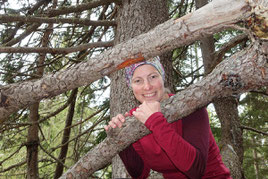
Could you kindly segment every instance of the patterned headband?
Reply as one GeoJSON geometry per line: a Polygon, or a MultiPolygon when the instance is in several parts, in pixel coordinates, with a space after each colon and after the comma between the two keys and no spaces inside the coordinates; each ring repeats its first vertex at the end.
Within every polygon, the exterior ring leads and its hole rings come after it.
{"type": "Polygon", "coordinates": [[[161,76],[162,76],[163,80],[165,80],[165,72],[163,67],[161,63],[160,64],[160,59],[157,55],[156,57],[150,59],[146,61],[140,62],[129,66],[125,68],[125,74],[128,86],[130,87],[131,85],[131,80],[134,72],[136,68],[142,65],[149,64],[147,65],[151,65],[157,69],[161,76]]]}

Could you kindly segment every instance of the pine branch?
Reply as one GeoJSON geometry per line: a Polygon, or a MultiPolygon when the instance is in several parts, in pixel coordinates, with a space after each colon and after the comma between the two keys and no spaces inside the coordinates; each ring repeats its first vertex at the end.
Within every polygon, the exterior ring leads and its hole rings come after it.
{"type": "MultiPolygon", "coordinates": [[[[109,47],[113,46],[114,41],[109,41],[107,42],[96,42],[80,45],[74,47],[64,48],[58,48],[40,47],[0,47],[0,53],[38,53],[42,54],[46,53],[57,54],[66,54],[81,51],[86,50],[90,48],[105,47],[109,47]]],[[[10,43],[12,43],[11,41],[10,43]]]]}
{"type": "Polygon", "coordinates": [[[58,18],[40,17],[28,16],[10,15],[0,15],[0,21],[1,23],[14,22],[34,23],[41,23],[39,22],[46,23],[50,23],[59,24],[61,23],[78,24],[90,26],[116,26],[116,22],[114,21],[105,20],[93,21],[89,19],[75,18],[58,18]]]}
{"type": "Polygon", "coordinates": [[[243,129],[249,130],[259,134],[261,134],[265,136],[268,136],[268,133],[260,130],[258,130],[254,128],[243,125],[241,125],[240,128],[243,129]]]}
{"type": "Polygon", "coordinates": [[[20,167],[21,166],[27,163],[26,159],[25,161],[20,162],[16,164],[12,165],[5,169],[1,170],[0,169],[0,173],[3,173],[8,171],[14,168],[20,167]]]}
{"type": "Polygon", "coordinates": [[[59,15],[63,15],[65,14],[81,12],[90,9],[95,8],[99,6],[106,5],[112,3],[121,3],[121,0],[94,0],[87,3],[83,3],[79,5],[73,6],[69,6],[61,7],[57,9],[48,10],[46,13],[49,17],[54,17],[59,15]]]}
{"type": "Polygon", "coordinates": [[[64,166],[64,162],[63,164],[62,161],[59,160],[55,157],[49,152],[44,148],[43,149],[42,145],[39,144],[39,147],[48,155],[53,159],[59,163],[60,163],[66,168],[68,168],[65,164],[64,166]]]}

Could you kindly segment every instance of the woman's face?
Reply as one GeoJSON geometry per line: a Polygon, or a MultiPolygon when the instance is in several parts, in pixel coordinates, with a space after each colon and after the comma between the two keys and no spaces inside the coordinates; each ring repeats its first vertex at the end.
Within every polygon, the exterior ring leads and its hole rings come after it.
{"type": "Polygon", "coordinates": [[[155,68],[151,65],[142,65],[135,69],[135,70],[132,77],[131,84],[132,89],[135,97],[141,104],[145,101],[157,101],[159,102],[164,99],[165,93],[164,87],[164,83],[162,77],[159,73],[156,68],[155,68]]]}

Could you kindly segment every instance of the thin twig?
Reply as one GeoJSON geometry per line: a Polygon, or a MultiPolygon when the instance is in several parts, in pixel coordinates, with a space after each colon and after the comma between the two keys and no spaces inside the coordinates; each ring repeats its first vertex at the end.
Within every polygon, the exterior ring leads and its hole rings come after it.
{"type": "Polygon", "coordinates": [[[240,125],[240,128],[243,129],[249,130],[263,135],[268,136],[268,133],[266,132],[261,131],[254,128],[243,125],[240,125]]]}

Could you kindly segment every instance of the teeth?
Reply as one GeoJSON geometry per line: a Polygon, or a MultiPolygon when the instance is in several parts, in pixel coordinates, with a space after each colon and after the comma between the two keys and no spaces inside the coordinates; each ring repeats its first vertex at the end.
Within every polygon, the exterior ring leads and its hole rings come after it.
{"type": "Polygon", "coordinates": [[[152,94],[146,94],[143,96],[147,97],[150,97],[155,95],[155,93],[150,93],[152,94]]]}

